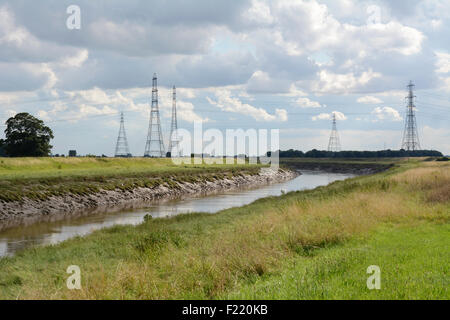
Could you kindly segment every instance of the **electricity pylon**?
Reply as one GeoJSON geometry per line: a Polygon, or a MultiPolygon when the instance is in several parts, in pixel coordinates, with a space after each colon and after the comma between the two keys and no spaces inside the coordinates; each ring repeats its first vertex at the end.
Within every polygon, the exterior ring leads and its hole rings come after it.
{"type": "Polygon", "coordinates": [[[409,151],[421,150],[419,139],[416,120],[415,113],[414,97],[413,91],[414,85],[411,80],[408,86],[408,95],[407,97],[408,101],[404,133],[402,143],[402,149],[409,151]]]}
{"type": "Polygon", "coordinates": [[[156,73],[153,75],[152,86],[152,101],[150,115],[150,120],[148,133],[144,156],[145,157],[164,157],[164,146],[161,127],[158,100],[157,78],[156,73]]]}
{"type": "Polygon", "coordinates": [[[124,116],[123,112],[121,112],[120,117],[120,127],[117,141],[115,151],[115,157],[131,157],[131,153],[130,153],[126,135],[124,123],[124,116]]]}
{"type": "Polygon", "coordinates": [[[176,88],[177,87],[173,86],[172,103],[172,113],[171,126],[170,143],[169,141],[168,156],[170,152],[170,156],[174,157],[178,157],[179,155],[179,141],[177,133],[177,121],[176,100],[176,88]]]}
{"type": "Polygon", "coordinates": [[[332,129],[329,141],[328,150],[330,152],[337,152],[341,151],[341,148],[340,141],[337,129],[336,119],[336,115],[333,111],[333,118],[332,129]]]}

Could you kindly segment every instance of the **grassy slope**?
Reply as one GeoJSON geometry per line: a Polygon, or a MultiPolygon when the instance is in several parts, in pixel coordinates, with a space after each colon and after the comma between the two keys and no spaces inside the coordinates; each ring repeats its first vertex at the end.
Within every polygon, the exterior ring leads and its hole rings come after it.
{"type": "Polygon", "coordinates": [[[233,175],[242,173],[255,174],[258,170],[258,166],[240,165],[177,165],[173,164],[171,159],[134,158],[130,159],[110,158],[0,158],[0,200],[7,201],[21,200],[25,197],[36,199],[44,199],[52,195],[61,195],[67,193],[82,194],[98,192],[100,188],[109,190],[118,189],[126,190],[138,187],[153,187],[163,183],[170,183],[171,178],[181,181],[195,182],[196,180],[221,178],[225,175],[233,175]]]}
{"type": "Polygon", "coordinates": [[[215,215],[195,214],[166,219],[151,220],[137,227],[119,226],[96,232],[84,238],[72,239],[56,246],[28,249],[14,257],[0,260],[0,298],[185,298],[282,298],[448,298],[448,233],[450,190],[450,168],[448,164],[411,163],[374,176],[357,178],[308,191],[291,193],[279,198],[265,198],[245,207],[229,209],[215,215]],[[382,270],[382,290],[375,292],[365,290],[366,268],[372,264],[379,264],[382,270]],[[67,266],[75,264],[81,267],[83,290],[69,291],[65,286],[67,266]]]}
{"type": "Polygon", "coordinates": [[[291,260],[285,264],[282,272],[274,276],[263,277],[254,283],[244,285],[230,293],[226,293],[221,297],[229,299],[409,299],[450,299],[448,288],[450,284],[449,272],[450,254],[448,246],[450,237],[450,226],[446,224],[437,224],[425,223],[413,227],[384,227],[376,232],[368,239],[359,239],[328,249],[319,249],[312,257],[300,257],[291,260]],[[367,267],[375,264],[381,268],[381,290],[368,290],[365,283],[370,274],[366,274],[367,267]]]}
{"type": "Polygon", "coordinates": [[[280,158],[280,162],[288,164],[289,163],[321,163],[325,164],[329,163],[334,164],[388,164],[409,161],[409,159],[414,162],[418,159],[424,159],[426,158],[280,158]]]}

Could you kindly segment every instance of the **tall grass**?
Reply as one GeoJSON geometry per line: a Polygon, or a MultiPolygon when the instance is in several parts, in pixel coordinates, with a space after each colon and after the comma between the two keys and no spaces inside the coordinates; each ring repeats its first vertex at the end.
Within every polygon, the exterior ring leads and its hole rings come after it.
{"type": "Polygon", "coordinates": [[[409,170],[395,177],[393,181],[399,182],[406,185],[407,189],[411,191],[419,190],[424,193],[428,201],[435,202],[450,202],[450,164],[440,164],[436,162],[426,163],[425,162],[424,167],[413,170],[409,170]]]}
{"type": "Polygon", "coordinates": [[[317,253],[359,239],[366,239],[382,226],[413,226],[428,222],[447,225],[450,217],[448,198],[430,201],[429,195],[443,187],[450,188],[449,167],[444,165],[429,167],[421,165],[412,169],[399,168],[386,173],[339,182],[310,191],[294,192],[278,198],[274,197],[259,200],[248,206],[226,210],[216,215],[195,214],[166,219],[150,220],[137,227],[125,226],[102,230],[82,239],[69,240],[57,246],[27,250],[16,257],[0,260],[0,297],[94,299],[104,298],[127,299],[171,299],[190,298],[207,299],[220,297],[227,293],[283,272],[287,262],[315,257],[317,253]],[[83,276],[83,290],[68,291],[65,287],[66,267],[73,264],[80,265],[83,276]]]}

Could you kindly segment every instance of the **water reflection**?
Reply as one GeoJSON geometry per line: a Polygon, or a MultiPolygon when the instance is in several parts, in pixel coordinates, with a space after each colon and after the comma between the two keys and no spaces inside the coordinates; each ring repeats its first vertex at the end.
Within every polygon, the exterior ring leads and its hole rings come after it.
{"type": "Polygon", "coordinates": [[[142,223],[144,215],[149,214],[154,217],[167,217],[185,213],[200,212],[216,213],[221,210],[248,204],[260,198],[271,196],[278,196],[282,194],[282,190],[287,192],[314,188],[318,186],[326,185],[337,180],[342,180],[352,176],[348,174],[341,174],[310,172],[303,172],[301,176],[289,181],[277,184],[269,185],[256,189],[237,190],[214,195],[166,202],[154,203],[142,209],[132,210],[116,213],[108,213],[84,216],[55,222],[42,222],[4,230],[0,232],[0,257],[12,255],[20,250],[31,246],[55,244],[76,236],[84,236],[96,230],[114,225],[137,224],[142,223]]]}

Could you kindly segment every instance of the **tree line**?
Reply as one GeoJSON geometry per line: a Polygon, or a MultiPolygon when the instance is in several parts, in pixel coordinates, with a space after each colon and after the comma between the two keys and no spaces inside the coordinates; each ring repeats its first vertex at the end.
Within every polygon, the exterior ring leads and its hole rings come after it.
{"type": "Polygon", "coordinates": [[[323,151],[315,149],[305,152],[291,149],[286,151],[279,151],[280,158],[389,158],[412,157],[441,157],[444,155],[440,152],[435,150],[422,150],[408,151],[403,149],[399,150],[392,150],[370,151],[341,151],[339,152],[323,151]]]}
{"type": "MultiPolygon", "coordinates": [[[[45,125],[43,121],[27,113],[20,113],[15,116],[10,118],[6,122],[5,139],[0,139],[0,156],[19,157],[35,157],[50,156],[52,147],[50,142],[54,137],[51,129],[45,125]]],[[[333,152],[314,149],[306,152],[291,149],[286,151],[279,151],[280,158],[387,158],[410,157],[444,157],[441,152],[433,150],[418,150],[414,151],[400,150],[364,151],[347,151],[333,152]]]]}

